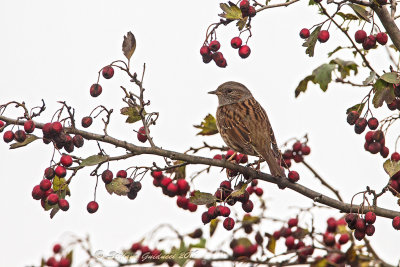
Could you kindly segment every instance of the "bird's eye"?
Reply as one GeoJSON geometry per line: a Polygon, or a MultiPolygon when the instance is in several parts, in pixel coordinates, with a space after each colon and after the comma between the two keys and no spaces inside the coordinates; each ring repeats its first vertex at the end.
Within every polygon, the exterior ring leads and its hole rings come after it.
{"type": "Polygon", "coordinates": [[[228,93],[232,93],[233,90],[232,89],[228,89],[227,92],[228,93]]]}

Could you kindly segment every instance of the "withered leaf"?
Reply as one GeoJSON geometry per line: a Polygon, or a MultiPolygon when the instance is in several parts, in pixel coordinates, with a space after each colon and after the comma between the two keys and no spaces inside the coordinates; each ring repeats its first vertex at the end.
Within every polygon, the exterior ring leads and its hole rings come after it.
{"type": "Polygon", "coordinates": [[[130,60],[130,59],[134,52],[136,48],[136,40],[134,36],[130,30],[125,37],[124,35],[124,40],[122,46],[122,50],[127,59],[130,60]]]}

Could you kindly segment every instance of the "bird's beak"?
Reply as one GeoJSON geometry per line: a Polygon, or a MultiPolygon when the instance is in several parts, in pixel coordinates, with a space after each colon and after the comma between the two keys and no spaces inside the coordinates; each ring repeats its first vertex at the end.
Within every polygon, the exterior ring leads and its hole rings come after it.
{"type": "Polygon", "coordinates": [[[208,92],[208,94],[214,94],[218,95],[217,90],[212,91],[208,92]]]}

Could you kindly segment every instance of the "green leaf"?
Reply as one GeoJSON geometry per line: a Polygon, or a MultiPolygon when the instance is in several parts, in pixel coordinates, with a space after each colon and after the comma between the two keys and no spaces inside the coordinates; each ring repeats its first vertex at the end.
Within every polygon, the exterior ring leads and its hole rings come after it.
{"type": "Polygon", "coordinates": [[[66,256],[66,258],[70,260],[71,265],[72,265],[73,259],[73,250],[72,250],[68,252],[66,256]]]}
{"type": "Polygon", "coordinates": [[[205,248],[206,243],[206,239],[205,238],[201,238],[199,242],[195,244],[191,244],[189,245],[189,249],[194,248],[205,248]]]}
{"type": "Polygon", "coordinates": [[[313,0],[309,0],[309,4],[307,4],[311,6],[312,5],[316,5],[315,1],[313,0]]]}
{"type": "Polygon", "coordinates": [[[386,73],[381,76],[380,79],[381,79],[387,82],[392,84],[396,84],[400,83],[400,79],[399,76],[397,72],[389,72],[391,73],[386,73]]]}
{"type": "Polygon", "coordinates": [[[313,71],[312,75],[314,76],[313,82],[319,84],[321,89],[325,92],[327,90],[328,86],[328,84],[332,81],[332,77],[331,76],[332,72],[336,67],[336,65],[334,64],[323,64],[313,71]]]}
{"type": "Polygon", "coordinates": [[[324,267],[329,266],[328,264],[328,260],[325,258],[323,258],[316,261],[316,262],[312,264],[312,267],[324,267]]]}
{"type": "Polygon", "coordinates": [[[388,105],[389,104],[395,100],[394,90],[395,89],[386,82],[381,79],[379,79],[374,85],[375,93],[372,102],[375,108],[378,108],[382,106],[385,101],[388,105]]]}
{"type": "Polygon", "coordinates": [[[53,180],[52,188],[53,187],[54,192],[62,191],[66,190],[65,191],[69,192],[69,188],[67,183],[66,182],[65,178],[60,178],[57,176],[55,176],[53,180]]]}
{"type": "MultiPolygon", "coordinates": [[[[140,120],[141,120],[140,111],[141,109],[139,105],[134,104],[133,106],[125,107],[121,108],[120,112],[121,112],[122,115],[125,115],[129,117],[126,119],[126,123],[134,123],[140,120]]],[[[142,112],[143,116],[147,114],[146,113],[144,109],[142,112]]]]}
{"type": "Polygon", "coordinates": [[[215,232],[216,229],[220,220],[217,218],[213,219],[212,219],[210,223],[210,237],[212,237],[215,232]]]}
{"type": "Polygon", "coordinates": [[[188,255],[189,250],[186,246],[183,240],[182,240],[180,244],[180,247],[178,248],[173,247],[171,250],[171,253],[168,254],[174,256],[173,260],[174,258],[175,263],[176,263],[180,266],[184,266],[189,257],[185,255],[188,255]]]}
{"type": "Polygon", "coordinates": [[[20,142],[14,143],[10,145],[10,149],[14,149],[25,146],[34,141],[40,138],[38,138],[38,137],[32,134],[28,134],[26,138],[23,142],[20,142]]]}
{"type": "Polygon", "coordinates": [[[341,74],[341,78],[343,79],[350,75],[350,71],[353,70],[355,76],[358,72],[358,66],[355,62],[351,61],[345,61],[338,58],[336,58],[329,63],[333,64],[337,64],[338,66],[338,70],[341,74]]]}
{"type": "Polygon", "coordinates": [[[237,21],[236,26],[237,26],[239,31],[243,30],[243,29],[245,26],[247,22],[248,17],[246,17],[237,21]]]}
{"type": "Polygon", "coordinates": [[[314,55],[314,51],[315,45],[317,41],[319,32],[320,32],[322,26],[317,26],[307,39],[303,45],[303,47],[307,47],[306,52],[310,57],[313,57],[314,55]]]}
{"type": "Polygon", "coordinates": [[[337,15],[338,15],[343,18],[344,21],[349,20],[359,20],[359,18],[353,14],[349,13],[338,12],[337,15]]]}
{"type": "Polygon", "coordinates": [[[231,2],[229,2],[229,5],[225,3],[221,3],[220,6],[220,8],[225,12],[219,15],[220,16],[229,20],[240,20],[244,17],[242,17],[242,13],[239,7],[238,7],[234,4],[231,2]]]}
{"type": "Polygon", "coordinates": [[[396,162],[397,161],[392,161],[389,159],[384,162],[383,167],[387,174],[391,177],[393,177],[396,173],[400,171],[400,161],[396,162]]]}
{"type": "Polygon", "coordinates": [[[244,183],[240,188],[233,190],[231,194],[229,195],[234,198],[236,197],[239,197],[241,195],[245,192],[248,185],[249,184],[244,183]]]}
{"type": "Polygon", "coordinates": [[[365,105],[365,101],[364,103],[357,104],[347,109],[346,114],[350,113],[352,111],[356,111],[361,114],[362,111],[365,105]]]}
{"type": "Polygon", "coordinates": [[[218,130],[216,125],[216,121],[213,115],[209,114],[208,114],[201,123],[200,125],[194,125],[195,128],[201,129],[201,131],[196,135],[213,135],[218,133],[218,130]]]}
{"type": "Polygon", "coordinates": [[[398,51],[397,47],[392,44],[388,46],[393,49],[394,49],[397,53],[398,51]]]}
{"type": "Polygon", "coordinates": [[[257,223],[260,221],[260,217],[256,216],[253,216],[246,214],[243,216],[242,223],[245,225],[257,223]]]}
{"type": "Polygon", "coordinates": [[[374,81],[376,76],[376,73],[374,71],[370,71],[370,75],[363,81],[363,85],[367,85],[374,81]]]}
{"type": "Polygon", "coordinates": [[[358,17],[362,19],[368,21],[366,22],[370,22],[369,16],[369,12],[363,6],[356,4],[349,3],[348,5],[351,7],[358,17]]]}
{"type": "Polygon", "coordinates": [[[194,193],[194,195],[190,197],[190,202],[197,205],[204,205],[211,204],[215,202],[216,202],[216,198],[213,194],[201,192],[197,190],[194,193]]]}
{"type": "Polygon", "coordinates": [[[308,235],[309,235],[310,232],[306,229],[299,227],[297,227],[295,232],[293,233],[293,237],[297,239],[301,240],[308,235]]]}
{"type": "MultiPolygon", "coordinates": [[[[186,165],[182,165],[184,166],[175,167],[177,168],[172,168],[166,171],[166,173],[175,174],[174,179],[184,179],[186,176],[186,165]]],[[[179,165],[185,162],[183,161],[178,160],[173,162],[174,165],[179,165]]]]}
{"type": "Polygon", "coordinates": [[[104,162],[108,160],[108,156],[102,155],[93,155],[83,160],[79,166],[80,167],[91,166],[96,165],[100,163],[104,162]]]}
{"type": "Polygon", "coordinates": [[[313,81],[314,77],[313,75],[310,75],[308,76],[301,81],[300,82],[296,89],[295,90],[295,96],[296,98],[300,95],[299,94],[303,92],[304,93],[307,89],[308,83],[309,81],[313,81]]]}
{"type": "Polygon", "coordinates": [[[130,191],[128,187],[126,185],[130,184],[130,181],[126,178],[122,178],[116,177],[118,178],[114,178],[111,183],[105,185],[106,189],[110,195],[114,193],[120,196],[125,195],[130,191]]]}
{"type": "Polygon", "coordinates": [[[122,49],[123,53],[129,61],[134,52],[136,48],[136,40],[133,34],[129,31],[125,37],[124,35],[124,40],[122,45],[122,49]]]}
{"type": "Polygon", "coordinates": [[[268,240],[267,247],[266,245],[267,250],[274,254],[275,254],[276,243],[276,239],[272,236],[270,236],[268,240]]]}
{"type": "Polygon", "coordinates": [[[242,238],[237,239],[237,245],[242,245],[246,248],[250,247],[252,244],[252,243],[249,239],[245,237],[240,237],[242,238]]]}
{"type": "Polygon", "coordinates": [[[328,53],[328,57],[330,57],[335,53],[339,51],[345,47],[339,46],[337,47],[332,51],[328,53]]]}

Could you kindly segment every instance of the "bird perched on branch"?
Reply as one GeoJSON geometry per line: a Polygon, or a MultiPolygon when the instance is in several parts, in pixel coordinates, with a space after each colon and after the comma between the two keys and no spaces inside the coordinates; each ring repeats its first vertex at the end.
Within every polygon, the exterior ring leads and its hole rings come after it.
{"type": "Polygon", "coordinates": [[[236,82],[230,81],[222,84],[215,90],[208,93],[217,95],[219,103],[216,115],[216,121],[217,127],[222,138],[227,145],[234,150],[241,153],[261,157],[266,161],[269,167],[271,174],[276,177],[285,177],[284,169],[279,165],[281,154],[278,148],[272,128],[266,113],[262,107],[255,99],[249,90],[243,84],[236,82]]]}

